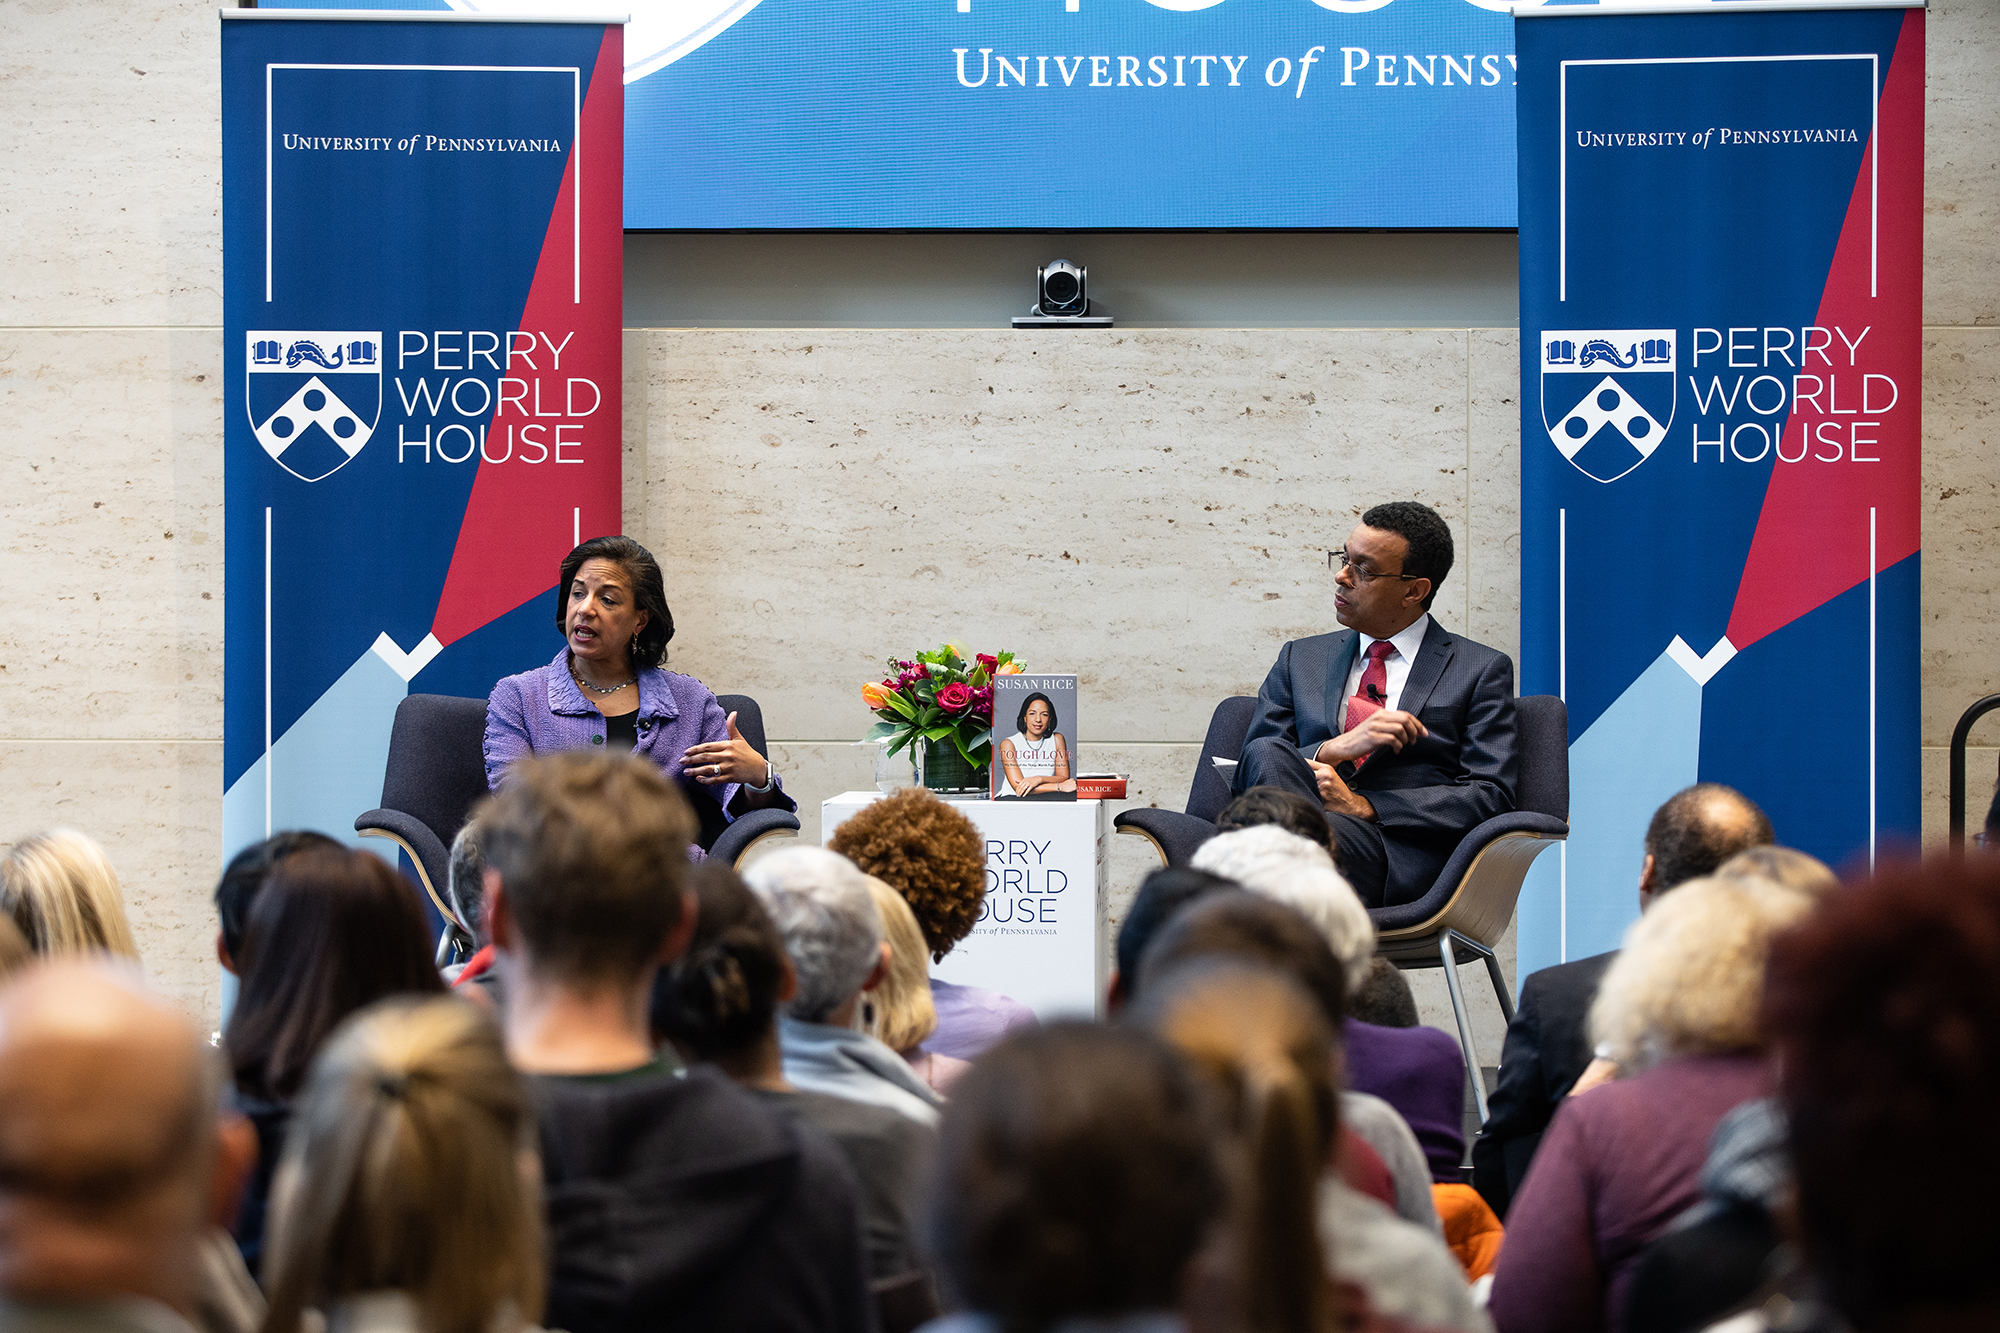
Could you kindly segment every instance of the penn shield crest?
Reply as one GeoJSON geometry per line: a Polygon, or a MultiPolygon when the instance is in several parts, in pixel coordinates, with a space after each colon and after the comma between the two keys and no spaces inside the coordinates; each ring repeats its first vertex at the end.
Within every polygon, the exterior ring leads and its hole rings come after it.
{"type": "Polygon", "coordinates": [[[368,442],[379,420],[382,400],[380,331],[252,330],[247,333],[245,406],[257,441],[272,460],[299,479],[312,483],[326,478],[353,459],[368,442]]]}
{"type": "Polygon", "coordinates": [[[1541,335],[1541,398],[1543,423],[1554,446],[1579,470],[1601,483],[1613,482],[1643,464],[1664,440],[1673,418],[1676,401],[1677,333],[1671,329],[1620,330],[1549,330],[1541,335]]]}

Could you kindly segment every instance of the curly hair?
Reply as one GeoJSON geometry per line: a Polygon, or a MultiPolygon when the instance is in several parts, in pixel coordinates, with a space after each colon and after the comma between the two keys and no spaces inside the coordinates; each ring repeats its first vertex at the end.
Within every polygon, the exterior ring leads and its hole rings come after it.
{"type": "Polygon", "coordinates": [[[901,790],[861,810],[836,829],[828,847],[852,860],[864,873],[879,878],[900,894],[914,912],[934,962],[942,960],[972,929],[980,916],[986,889],[985,843],[969,819],[924,789],[912,787],[901,790]]]}
{"type": "Polygon", "coordinates": [[[1898,868],[1829,898],[1815,916],[1774,946],[1763,1012],[1779,1064],[1806,1249],[1832,1300],[1856,1327],[1880,1327],[1915,1306],[1974,1306],[2000,1297],[2000,1267],[1992,1263],[1991,1207],[2000,1176],[1985,1148],[2000,1090],[2000,945],[2000,862],[1989,859],[1898,868]]]}

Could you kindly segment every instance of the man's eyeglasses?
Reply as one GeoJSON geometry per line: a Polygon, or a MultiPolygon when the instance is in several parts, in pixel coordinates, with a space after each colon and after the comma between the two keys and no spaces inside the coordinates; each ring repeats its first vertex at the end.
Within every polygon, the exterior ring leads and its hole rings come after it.
{"type": "Polygon", "coordinates": [[[1412,581],[1421,577],[1400,573],[1385,573],[1374,570],[1365,565],[1350,561],[1345,549],[1327,551],[1328,570],[1336,573],[1343,569],[1350,571],[1358,584],[1366,583],[1383,578],[1393,578],[1405,581],[1412,581]]]}

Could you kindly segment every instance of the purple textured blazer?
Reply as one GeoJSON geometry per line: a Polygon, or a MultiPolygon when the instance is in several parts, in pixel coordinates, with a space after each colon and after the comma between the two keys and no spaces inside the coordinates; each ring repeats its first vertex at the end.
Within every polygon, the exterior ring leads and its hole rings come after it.
{"type": "MultiPolygon", "coordinates": [[[[490,694],[483,746],[488,788],[498,789],[508,765],[524,755],[605,745],[606,725],[603,715],[580,692],[569,672],[566,647],[559,649],[549,665],[502,679],[490,694]]],[[[730,821],[729,805],[740,787],[733,782],[718,789],[702,787],[681,773],[681,760],[690,746],[728,739],[726,716],[713,694],[695,678],[656,667],[638,672],[637,741],[632,754],[651,760],[669,777],[691,791],[700,790],[717,800],[730,821]]]]}

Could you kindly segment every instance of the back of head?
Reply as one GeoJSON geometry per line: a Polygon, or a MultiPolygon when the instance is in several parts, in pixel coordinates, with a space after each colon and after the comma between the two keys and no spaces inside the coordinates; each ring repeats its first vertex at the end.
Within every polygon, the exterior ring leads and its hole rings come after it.
{"type": "Polygon", "coordinates": [[[1721,783],[1697,783],[1673,795],[1657,810],[1648,826],[1644,846],[1654,863],[1653,891],[1659,894],[1698,877],[1712,875],[1726,860],[1749,848],[1774,842],[1772,824],[1761,808],[1742,793],[1721,783]]]}
{"type": "Polygon", "coordinates": [[[1115,957],[1125,996],[1129,1002],[1138,984],[1141,960],[1156,933],[1186,905],[1212,893],[1242,889],[1234,881],[1209,872],[1185,867],[1165,867],[1147,875],[1121,923],[1116,942],[1115,957]]]}
{"type": "Polygon", "coordinates": [[[1191,861],[1194,867],[1231,878],[1251,892],[1291,906],[1306,916],[1322,934],[1344,967],[1351,984],[1359,985],[1367,971],[1375,946],[1375,929],[1366,909],[1323,848],[1273,825],[1261,825],[1220,835],[1200,845],[1191,861]]]}
{"type": "Polygon", "coordinates": [[[305,1308],[330,1310],[345,1297],[401,1290],[417,1302],[426,1333],[488,1333],[540,1317],[544,1290],[540,1194],[531,1171],[533,1117],[493,1022],[477,1007],[451,997],[405,997],[382,1002],[353,1017],[329,1041],[299,1099],[276,1183],[265,1274],[271,1305],[267,1333],[296,1333],[305,1308]]]}
{"type": "Polygon", "coordinates": [[[827,847],[851,860],[864,873],[880,879],[901,895],[914,913],[934,960],[941,960],[977,924],[986,891],[985,842],[976,827],[964,815],[922,788],[910,787],[864,807],[837,828],[827,847]]]}
{"type": "Polygon", "coordinates": [[[892,950],[887,978],[868,996],[873,1015],[868,1025],[869,1033],[896,1051],[907,1051],[925,1041],[937,1029],[938,1019],[929,984],[929,953],[921,928],[908,904],[896,890],[880,879],[870,875],[866,881],[884,928],[884,938],[892,950]]]}
{"type": "Polygon", "coordinates": [[[765,856],[749,867],[744,879],[776,924],[797,978],[797,993],[784,1012],[799,1021],[819,1023],[856,994],[879,961],[883,927],[864,876],[847,858],[821,848],[791,848],[765,856]]]}
{"type": "Polygon", "coordinates": [[[1602,979],[1590,1016],[1594,1040],[1609,1047],[1611,1056],[1626,1071],[1640,1070],[1671,1056],[1757,1051],[1764,1045],[1758,1010],[1772,940],[1806,916],[1815,902],[1809,896],[1764,880],[1702,878],[1684,884],[1654,904],[1630,929],[1622,949],[1602,979]]]}
{"type": "Polygon", "coordinates": [[[766,911],[734,872],[720,864],[705,862],[692,868],[689,879],[698,907],[695,932],[685,953],[656,977],[652,1002],[652,1028],[656,1040],[671,1041],[688,1059],[718,1061],[749,1050],[770,1033],[787,971],[784,943],[766,911]]]}
{"type": "Polygon", "coordinates": [[[1182,910],[1154,939],[1139,963],[1139,991],[1148,993],[1157,979],[1178,966],[1197,960],[1224,961],[1270,969],[1290,979],[1315,1000],[1330,1030],[1336,1031],[1344,1015],[1346,991],[1344,969],[1316,928],[1298,910],[1251,892],[1232,891],[1208,896],[1182,910]]]}
{"type": "Polygon", "coordinates": [[[1319,845],[1338,863],[1338,854],[1324,810],[1300,794],[1273,786],[1255,786],[1233,799],[1215,818],[1218,834],[1264,825],[1274,825],[1319,845]]]}
{"type": "Polygon", "coordinates": [[[1159,976],[1131,1019],[1167,1040],[1220,1089],[1243,1152],[1236,1212],[1236,1283],[1246,1329],[1277,1333],[1333,1328],[1334,1302],[1317,1225],[1319,1184],[1338,1126],[1332,1034],[1315,1000],[1289,978],[1272,970],[1223,961],[1194,961],[1159,976]]]}
{"type": "Polygon", "coordinates": [[[1420,1018],[1411,988],[1402,971],[1386,959],[1377,957],[1373,960],[1359,988],[1349,998],[1347,1009],[1348,1015],[1359,1021],[1382,1027],[1407,1028],[1419,1026],[1420,1018]]]}
{"type": "Polygon", "coordinates": [[[2000,1322],[2000,1270],[1993,1262],[1991,1208],[2000,1187],[2000,1172],[1986,1147],[2000,1091],[2000,931],[2000,867],[1988,859],[1956,863],[1937,860],[1888,871],[1831,898],[1773,949],[1765,1012],[1779,1066],[1780,1099],[1787,1114],[1804,1248],[1837,1307],[1857,1328],[1894,1328],[1898,1317],[1920,1311],[1957,1317],[1908,1327],[1991,1327],[2000,1322]]]}
{"type": "Polygon", "coordinates": [[[987,1052],[957,1083],[943,1117],[930,1205],[932,1247],[945,1283],[959,1303],[997,1317],[1004,1329],[1042,1329],[1065,1317],[1107,1317],[1176,1307],[1189,1264],[1225,1203],[1224,1182],[1210,1143],[1215,1129],[1204,1094],[1182,1061],[1158,1039],[1133,1029],[1058,1022],[1009,1037],[987,1052]]]}
{"type": "Polygon", "coordinates": [[[238,1087],[252,1097],[281,1101],[293,1096],[317,1052],[340,1022],[359,1009],[388,995],[441,991],[413,888],[377,856],[336,846],[296,852],[276,864],[251,907],[244,938],[242,988],[224,1037],[238,1087]]]}
{"type": "Polygon", "coordinates": [[[244,848],[233,857],[221,876],[214,894],[224,946],[239,971],[245,966],[243,951],[244,936],[251,907],[274,866],[286,857],[304,850],[339,848],[341,844],[325,834],[309,830],[283,830],[244,848]]]}
{"type": "Polygon", "coordinates": [[[114,868],[94,841],[72,830],[58,829],[21,839],[0,860],[0,903],[36,954],[46,957],[101,950],[137,960],[138,954],[114,868]]]}
{"type": "Polygon", "coordinates": [[[0,981],[33,962],[34,954],[26,940],[9,916],[0,913],[0,981]]]}
{"type": "Polygon", "coordinates": [[[486,866],[482,833],[477,818],[469,818],[454,838],[449,852],[446,897],[455,915],[473,939],[483,941],[484,915],[484,873],[486,866]]]}
{"type": "Polygon", "coordinates": [[[1818,859],[1795,849],[1773,845],[1762,845],[1740,852],[1729,858],[1715,871],[1714,878],[1727,881],[1746,879],[1758,879],[1816,897],[1826,896],[1840,887],[1840,881],[1833,871],[1818,859]]]}
{"type": "Polygon", "coordinates": [[[167,1003],[149,993],[128,963],[69,958],[31,965],[0,988],[0,1295],[20,1300],[83,1300],[135,1295],[172,1303],[190,1293],[194,1240],[208,1225],[210,1169],[214,1154],[219,1065],[192,1025],[167,1003]]]}
{"type": "Polygon", "coordinates": [[[528,965],[537,975],[586,994],[631,984],[652,967],[680,917],[688,866],[685,850],[697,831],[693,813],[675,785],[644,759],[571,751],[517,760],[500,790],[476,809],[487,863],[497,874],[528,965]]]}

